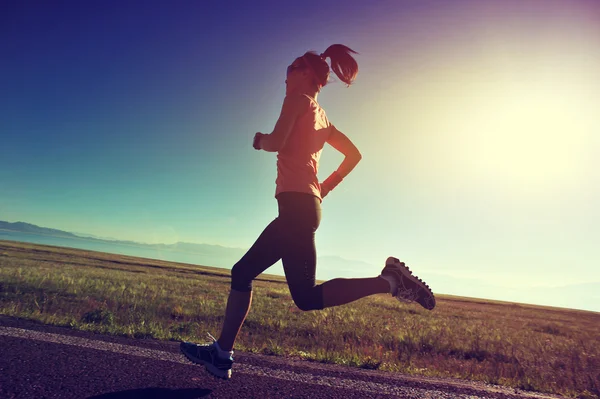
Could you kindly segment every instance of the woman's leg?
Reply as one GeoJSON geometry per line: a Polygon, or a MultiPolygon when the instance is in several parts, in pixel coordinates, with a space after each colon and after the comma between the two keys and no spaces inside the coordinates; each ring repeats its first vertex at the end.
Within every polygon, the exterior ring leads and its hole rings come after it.
{"type": "Polygon", "coordinates": [[[283,249],[282,259],[286,276],[292,297],[298,307],[304,311],[321,309],[346,304],[374,294],[390,292],[390,284],[381,277],[348,279],[342,278],[336,278],[319,285],[315,284],[316,264],[316,255],[315,234],[320,222],[321,215],[320,204],[317,198],[295,193],[280,197],[280,206],[281,230],[283,249]]]}
{"type": "Polygon", "coordinates": [[[278,195],[279,215],[281,222],[280,229],[282,260],[285,275],[292,298],[298,308],[304,311],[322,309],[322,293],[320,287],[315,285],[316,256],[315,241],[315,233],[320,223],[321,214],[320,201],[317,197],[308,194],[291,192],[285,192],[278,195]]]}
{"type": "Polygon", "coordinates": [[[238,334],[249,311],[251,306],[252,296],[252,291],[238,291],[231,288],[227,303],[225,318],[222,328],[221,335],[217,341],[221,349],[225,351],[231,351],[233,347],[238,334]]]}
{"type": "Polygon", "coordinates": [[[278,239],[279,235],[279,218],[277,218],[268,225],[245,255],[233,267],[231,273],[231,288],[227,304],[224,321],[220,337],[217,341],[221,350],[231,351],[241,328],[250,309],[252,298],[252,281],[260,274],[275,263],[281,258],[278,239]]]}
{"type": "MultiPolygon", "coordinates": [[[[319,285],[315,284],[316,259],[314,262],[306,259],[316,258],[316,252],[305,245],[304,250],[290,257],[284,256],[283,260],[286,276],[292,297],[299,308],[305,311],[322,309],[346,304],[371,295],[382,293],[390,293],[391,288],[389,282],[380,277],[366,278],[338,278],[327,281],[319,285]]],[[[309,242],[308,238],[302,241],[309,242]]],[[[303,248],[299,244],[298,249],[303,248]]]]}
{"type": "Polygon", "coordinates": [[[323,294],[323,307],[326,308],[346,304],[371,295],[381,293],[390,293],[390,283],[382,278],[377,277],[371,278],[354,278],[350,279],[342,278],[338,278],[327,281],[321,285],[323,294]]]}

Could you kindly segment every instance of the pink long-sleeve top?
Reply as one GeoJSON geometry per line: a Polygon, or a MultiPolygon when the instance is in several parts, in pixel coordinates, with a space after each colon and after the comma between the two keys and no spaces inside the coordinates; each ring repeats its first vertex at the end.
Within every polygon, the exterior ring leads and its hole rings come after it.
{"type": "Polygon", "coordinates": [[[277,161],[277,172],[275,196],[283,192],[298,192],[312,194],[322,200],[320,185],[317,177],[320,155],[329,136],[332,126],[327,117],[325,112],[313,98],[307,95],[302,95],[309,100],[300,102],[307,109],[299,111],[299,115],[287,136],[279,138],[267,135],[261,139],[261,146],[265,149],[279,147],[272,142],[279,141],[283,143],[278,150],[277,161]]]}

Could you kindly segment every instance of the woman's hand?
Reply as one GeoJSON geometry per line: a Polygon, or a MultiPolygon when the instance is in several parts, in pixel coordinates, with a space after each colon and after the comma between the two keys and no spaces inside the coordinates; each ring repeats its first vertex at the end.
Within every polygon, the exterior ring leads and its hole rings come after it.
{"type": "Polygon", "coordinates": [[[259,150],[261,149],[260,145],[260,141],[261,139],[264,134],[259,132],[257,132],[254,137],[253,144],[253,148],[257,150],[259,150]]]}
{"type": "Polygon", "coordinates": [[[336,171],[334,171],[327,179],[320,184],[321,196],[321,198],[323,198],[340,183],[344,180],[343,179],[340,173],[336,171]]]}

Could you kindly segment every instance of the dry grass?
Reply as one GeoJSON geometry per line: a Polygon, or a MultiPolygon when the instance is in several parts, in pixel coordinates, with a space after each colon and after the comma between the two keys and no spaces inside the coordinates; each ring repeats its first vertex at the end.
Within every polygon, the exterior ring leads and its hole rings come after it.
{"type": "MultiPolygon", "coordinates": [[[[283,277],[262,274],[254,285],[253,305],[236,344],[237,350],[343,364],[351,366],[431,376],[454,377],[582,398],[600,398],[600,313],[517,304],[439,295],[436,310],[429,312],[415,305],[401,304],[388,295],[375,295],[344,306],[309,312],[301,312],[293,302],[283,277]]],[[[230,270],[55,247],[0,241],[0,313],[80,329],[144,338],[205,341],[207,331],[219,335],[230,282],[230,270]]]]}

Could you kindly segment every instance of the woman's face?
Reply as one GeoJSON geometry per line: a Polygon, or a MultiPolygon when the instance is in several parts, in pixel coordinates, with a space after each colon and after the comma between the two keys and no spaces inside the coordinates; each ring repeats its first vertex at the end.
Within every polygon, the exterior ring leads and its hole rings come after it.
{"type": "Polygon", "coordinates": [[[303,58],[301,57],[295,59],[293,63],[289,65],[287,69],[286,84],[286,93],[290,93],[306,83],[310,76],[310,74],[303,58]]]}

